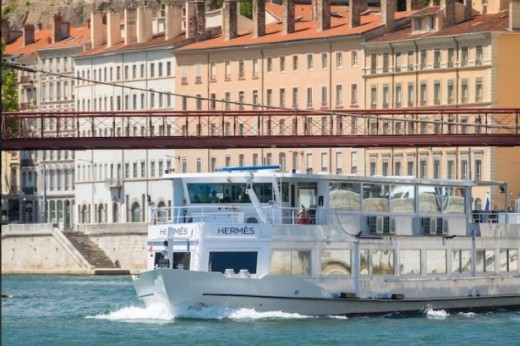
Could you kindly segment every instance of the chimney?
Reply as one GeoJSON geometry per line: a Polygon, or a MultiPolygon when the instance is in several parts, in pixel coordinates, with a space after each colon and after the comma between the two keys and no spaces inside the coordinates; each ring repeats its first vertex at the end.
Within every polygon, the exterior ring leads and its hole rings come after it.
{"type": "Polygon", "coordinates": [[[282,0],[283,10],[283,27],[282,32],[285,36],[286,35],[290,33],[293,33],[295,29],[295,9],[294,0],[282,0]]]}
{"type": "Polygon", "coordinates": [[[106,29],[104,21],[104,13],[100,11],[93,11],[91,14],[91,42],[92,50],[106,43],[106,29]]]}
{"type": "Polygon", "coordinates": [[[311,3],[311,20],[313,21],[317,21],[318,19],[318,0],[312,0],[311,3]]]}
{"type": "Polygon", "coordinates": [[[64,39],[70,36],[70,26],[71,28],[70,22],[62,22],[61,25],[61,39],[64,39]]]}
{"type": "Polygon", "coordinates": [[[113,11],[109,11],[107,14],[107,47],[110,47],[120,42],[121,41],[120,20],[120,13],[113,11]]]}
{"type": "Polygon", "coordinates": [[[61,22],[62,18],[60,13],[55,13],[57,14],[54,14],[52,23],[51,27],[51,31],[52,43],[58,42],[64,37],[61,33],[61,22]]]}
{"type": "Polygon", "coordinates": [[[320,31],[326,30],[330,29],[331,25],[331,12],[330,10],[331,0],[318,0],[318,26],[317,30],[320,31]]]}
{"type": "Polygon", "coordinates": [[[135,8],[125,8],[124,13],[125,37],[125,45],[127,45],[137,41],[137,12],[135,8]]]}
{"type": "Polygon", "coordinates": [[[514,0],[510,2],[509,7],[509,29],[512,31],[519,31],[520,29],[520,1],[518,0],[514,0]]]}
{"type": "Polygon", "coordinates": [[[366,6],[366,0],[350,0],[349,20],[349,24],[350,28],[358,27],[361,23],[361,14],[363,11],[363,2],[366,6]]]}
{"type": "Polygon", "coordinates": [[[392,31],[394,27],[395,19],[394,17],[396,9],[396,0],[381,0],[381,12],[382,22],[385,26],[385,31],[388,32],[392,31]]]}
{"type": "Polygon", "coordinates": [[[24,47],[30,44],[34,43],[35,39],[34,32],[35,34],[35,30],[34,25],[30,24],[25,24],[23,27],[23,43],[24,47]]]}
{"type": "MultiPolygon", "coordinates": [[[[196,13],[196,39],[197,41],[206,39],[205,38],[206,25],[205,10],[205,1],[203,0],[197,0],[196,3],[195,7],[196,13]]],[[[235,12],[235,19],[236,17],[236,10],[235,12]]],[[[236,23],[236,18],[235,21],[236,23]]]]}
{"type": "Polygon", "coordinates": [[[472,0],[464,0],[464,4],[465,8],[464,16],[465,20],[471,19],[472,17],[472,11],[473,13],[472,6],[472,0]]]}
{"type": "Polygon", "coordinates": [[[150,7],[143,5],[137,7],[137,43],[144,43],[149,41],[153,38],[152,25],[152,10],[150,7]]]}
{"type": "MultiPolygon", "coordinates": [[[[192,38],[197,41],[204,39],[205,35],[205,27],[206,23],[205,18],[205,4],[204,0],[190,0],[186,2],[186,38],[192,38]]],[[[223,32],[225,29],[226,23],[224,19],[224,15],[222,15],[223,19],[223,32]]],[[[222,10],[224,11],[225,2],[222,10]]]]}
{"type": "Polygon", "coordinates": [[[8,20],[4,18],[1,22],[1,35],[2,39],[6,44],[9,43],[9,33],[10,29],[8,20]]]}
{"type": "Polygon", "coordinates": [[[266,30],[265,19],[266,12],[265,9],[265,0],[253,0],[253,38],[257,38],[265,35],[266,30]]]}
{"type": "Polygon", "coordinates": [[[169,40],[177,36],[181,33],[182,27],[182,6],[180,3],[166,4],[165,13],[165,40],[169,40]]]}
{"type": "MultiPolygon", "coordinates": [[[[237,8],[238,8],[236,0],[224,0],[222,11],[223,28],[224,40],[227,41],[235,38],[238,36],[237,17],[237,8]]],[[[254,22],[254,24],[254,30],[256,27],[254,22]]]]}
{"type": "Polygon", "coordinates": [[[406,11],[418,10],[422,8],[423,6],[423,1],[421,0],[406,0],[406,11]]]}
{"type": "Polygon", "coordinates": [[[441,7],[443,8],[444,14],[444,27],[449,27],[454,25],[455,23],[455,0],[441,0],[441,7]]]}

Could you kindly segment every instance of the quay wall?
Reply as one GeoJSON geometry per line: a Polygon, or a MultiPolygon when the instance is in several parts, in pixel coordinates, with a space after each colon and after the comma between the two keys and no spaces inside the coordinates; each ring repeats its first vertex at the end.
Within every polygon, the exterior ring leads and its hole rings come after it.
{"type": "MultiPolygon", "coordinates": [[[[80,252],[76,249],[59,229],[51,224],[12,224],[10,225],[3,225],[1,230],[2,242],[1,246],[2,274],[83,275],[94,275],[97,269],[90,265],[80,252]]],[[[134,223],[130,224],[110,224],[80,225],[76,230],[87,234],[94,243],[115,263],[119,266],[119,272],[126,270],[131,273],[136,273],[146,268],[146,249],[147,227],[146,223],[134,223]]]]}
{"type": "Polygon", "coordinates": [[[25,224],[21,225],[4,225],[1,232],[2,238],[1,250],[2,270],[2,274],[92,274],[94,269],[72,245],[58,229],[51,224],[25,224]]]}
{"type": "Polygon", "coordinates": [[[133,271],[137,271],[146,269],[146,263],[147,249],[146,244],[148,223],[125,223],[123,224],[86,224],[78,227],[78,231],[86,234],[114,263],[119,264],[119,268],[133,271]]]}

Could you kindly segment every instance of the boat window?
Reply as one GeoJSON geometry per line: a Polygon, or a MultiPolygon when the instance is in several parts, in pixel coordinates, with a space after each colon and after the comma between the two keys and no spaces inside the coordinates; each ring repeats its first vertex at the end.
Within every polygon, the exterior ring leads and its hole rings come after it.
{"type": "Polygon", "coordinates": [[[421,261],[420,250],[400,250],[399,253],[400,266],[399,270],[401,275],[421,275],[421,261]]]}
{"type": "Polygon", "coordinates": [[[351,275],[351,250],[341,250],[327,249],[321,251],[321,275],[326,276],[338,276],[351,275]]]}
{"type": "Polygon", "coordinates": [[[443,209],[444,213],[457,214],[464,214],[465,212],[464,192],[464,188],[445,188],[443,204],[443,209]]]}
{"type": "Polygon", "coordinates": [[[426,270],[427,274],[446,274],[447,270],[446,269],[446,250],[426,250],[426,270]]]}
{"type": "Polygon", "coordinates": [[[418,186],[419,198],[419,213],[439,214],[442,210],[443,200],[447,200],[442,196],[445,191],[442,187],[426,186],[418,186]]]}
{"type": "Polygon", "coordinates": [[[362,208],[364,211],[381,212],[389,212],[389,199],[388,186],[381,184],[372,184],[364,183],[363,186],[363,199],[362,208]]]}
{"type": "MultiPolygon", "coordinates": [[[[206,203],[250,203],[249,197],[246,193],[246,183],[188,183],[187,186],[189,198],[191,204],[206,203]]],[[[258,198],[261,203],[267,203],[273,199],[272,183],[254,183],[253,188],[258,198]]]]}
{"type": "Polygon", "coordinates": [[[472,262],[471,255],[471,250],[453,250],[452,255],[452,273],[471,273],[472,262]]]}
{"type": "Polygon", "coordinates": [[[390,275],[394,274],[394,252],[391,250],[372,250],[372,273],[375,275],[390,275]]]}
{"type": "Polygon", "coordinates": [[[486,272],[493,272],[495,271],[494,267],[495,259],[495,251],[493,250],[484,249],[480,249],[476,251],[476,271],[481,273],[486,272]]]}
{"type": "Polygon", "coordinates": [[[518,251],[515,249],[501,249],[500,252],[500,271],[503,272],[517,272],[518,270],[518,251]]]}
{"type": "Polygon", "coordinates": [[[363,275],[368,275],[369,273],[369,250],[367,249],[364,249],[360,250],[360,274],[363,275]]]}
{"type": "MultiPolygon", "coordinates": [[[[289,183],[281,183],[281,194],[282,202],[290,202],[289,193],[289,183]]],[[[280,188],[280,183],[279,186],[280,188]]]]}
{"type": "Polygon", "coordinates": [[[189,270],[190,266],[191,252],[174,252],[173,257],[173,268],[176,269],[180,269],[189,270]]]}
{"type": "Polygon", "coordinates": [[[219,272],[224,273],[226,269],[232,269],[238,274],[241,270],[246,269],[252,274],[256,274],[257,269],[257,261],[258,253],[255,251],[251,251],[249,252],[210,252],[209,257],[209,262],[208,271],[213,272],[219,272]]]}
{"type": "Polygon", "coordinates": [[[361,206],[360,202],[360,198],[361,184],[357,183],[348,183],[332,182],[329,186],[330,195],[329,199],[330,207],[334,209],[340,209],[350,211],[359,211],[361,206]]]}
{"type": "Polygon", "coordinates": [[[415,209],[415,198],[414,185],[392,185],[391,190],[391,203],[393,212],[402,213],[413,213],[415,209]]]}
{"type": "Polygon", "coordinates": [[[310,275],[310,251],[282,250],[274,250],[271,255],[270,274],[275,275],[310,275]]]}
{"type": "Polygon", "coordinates": [[[302,183],[298,185],[298,206],[303,206],[307,209],[316,209],[317,205],[317,183],[302,183]]]}

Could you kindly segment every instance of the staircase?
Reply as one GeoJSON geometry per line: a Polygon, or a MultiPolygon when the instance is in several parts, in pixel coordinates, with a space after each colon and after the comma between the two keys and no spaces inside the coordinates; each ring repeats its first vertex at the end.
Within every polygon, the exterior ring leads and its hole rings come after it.
{"type": "Polygon", "coordinates": [[[75,232],[65,232],[63,233],[70,242],[82,255],[88,262],[96,268],[104,268],[108,269],[112,268],[116,268],[115,264],[109,258],[88,236],[83,233],[75,232]]]}

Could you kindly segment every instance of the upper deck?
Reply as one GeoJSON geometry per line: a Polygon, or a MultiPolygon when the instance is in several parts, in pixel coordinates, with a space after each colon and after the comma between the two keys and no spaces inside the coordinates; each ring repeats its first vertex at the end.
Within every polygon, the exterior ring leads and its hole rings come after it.
{"type": "MultiPolygon", "coordinates": [[[[478,227],[471,226],[486,219],[479,212],[471,211],[472,189],[481,186],[506,186],[503,182],[419,179],[412,177],[363,177],[351,175],[341,176],[326,174],[305,174],[297,172],[286,173],[237,167],[211,173],[167,174],[164,178],[173,180],[172,208],[152,208],[152,224],[178,224],[199,222],[230,225],[251,224],[285,225],[296,224],[348,227],[349,232],[384,235],[443,235],[452,234],[461,235],[478,234],[478,227]]],[[[487,211],[482,211],[486,217],[487,211]]]]}

